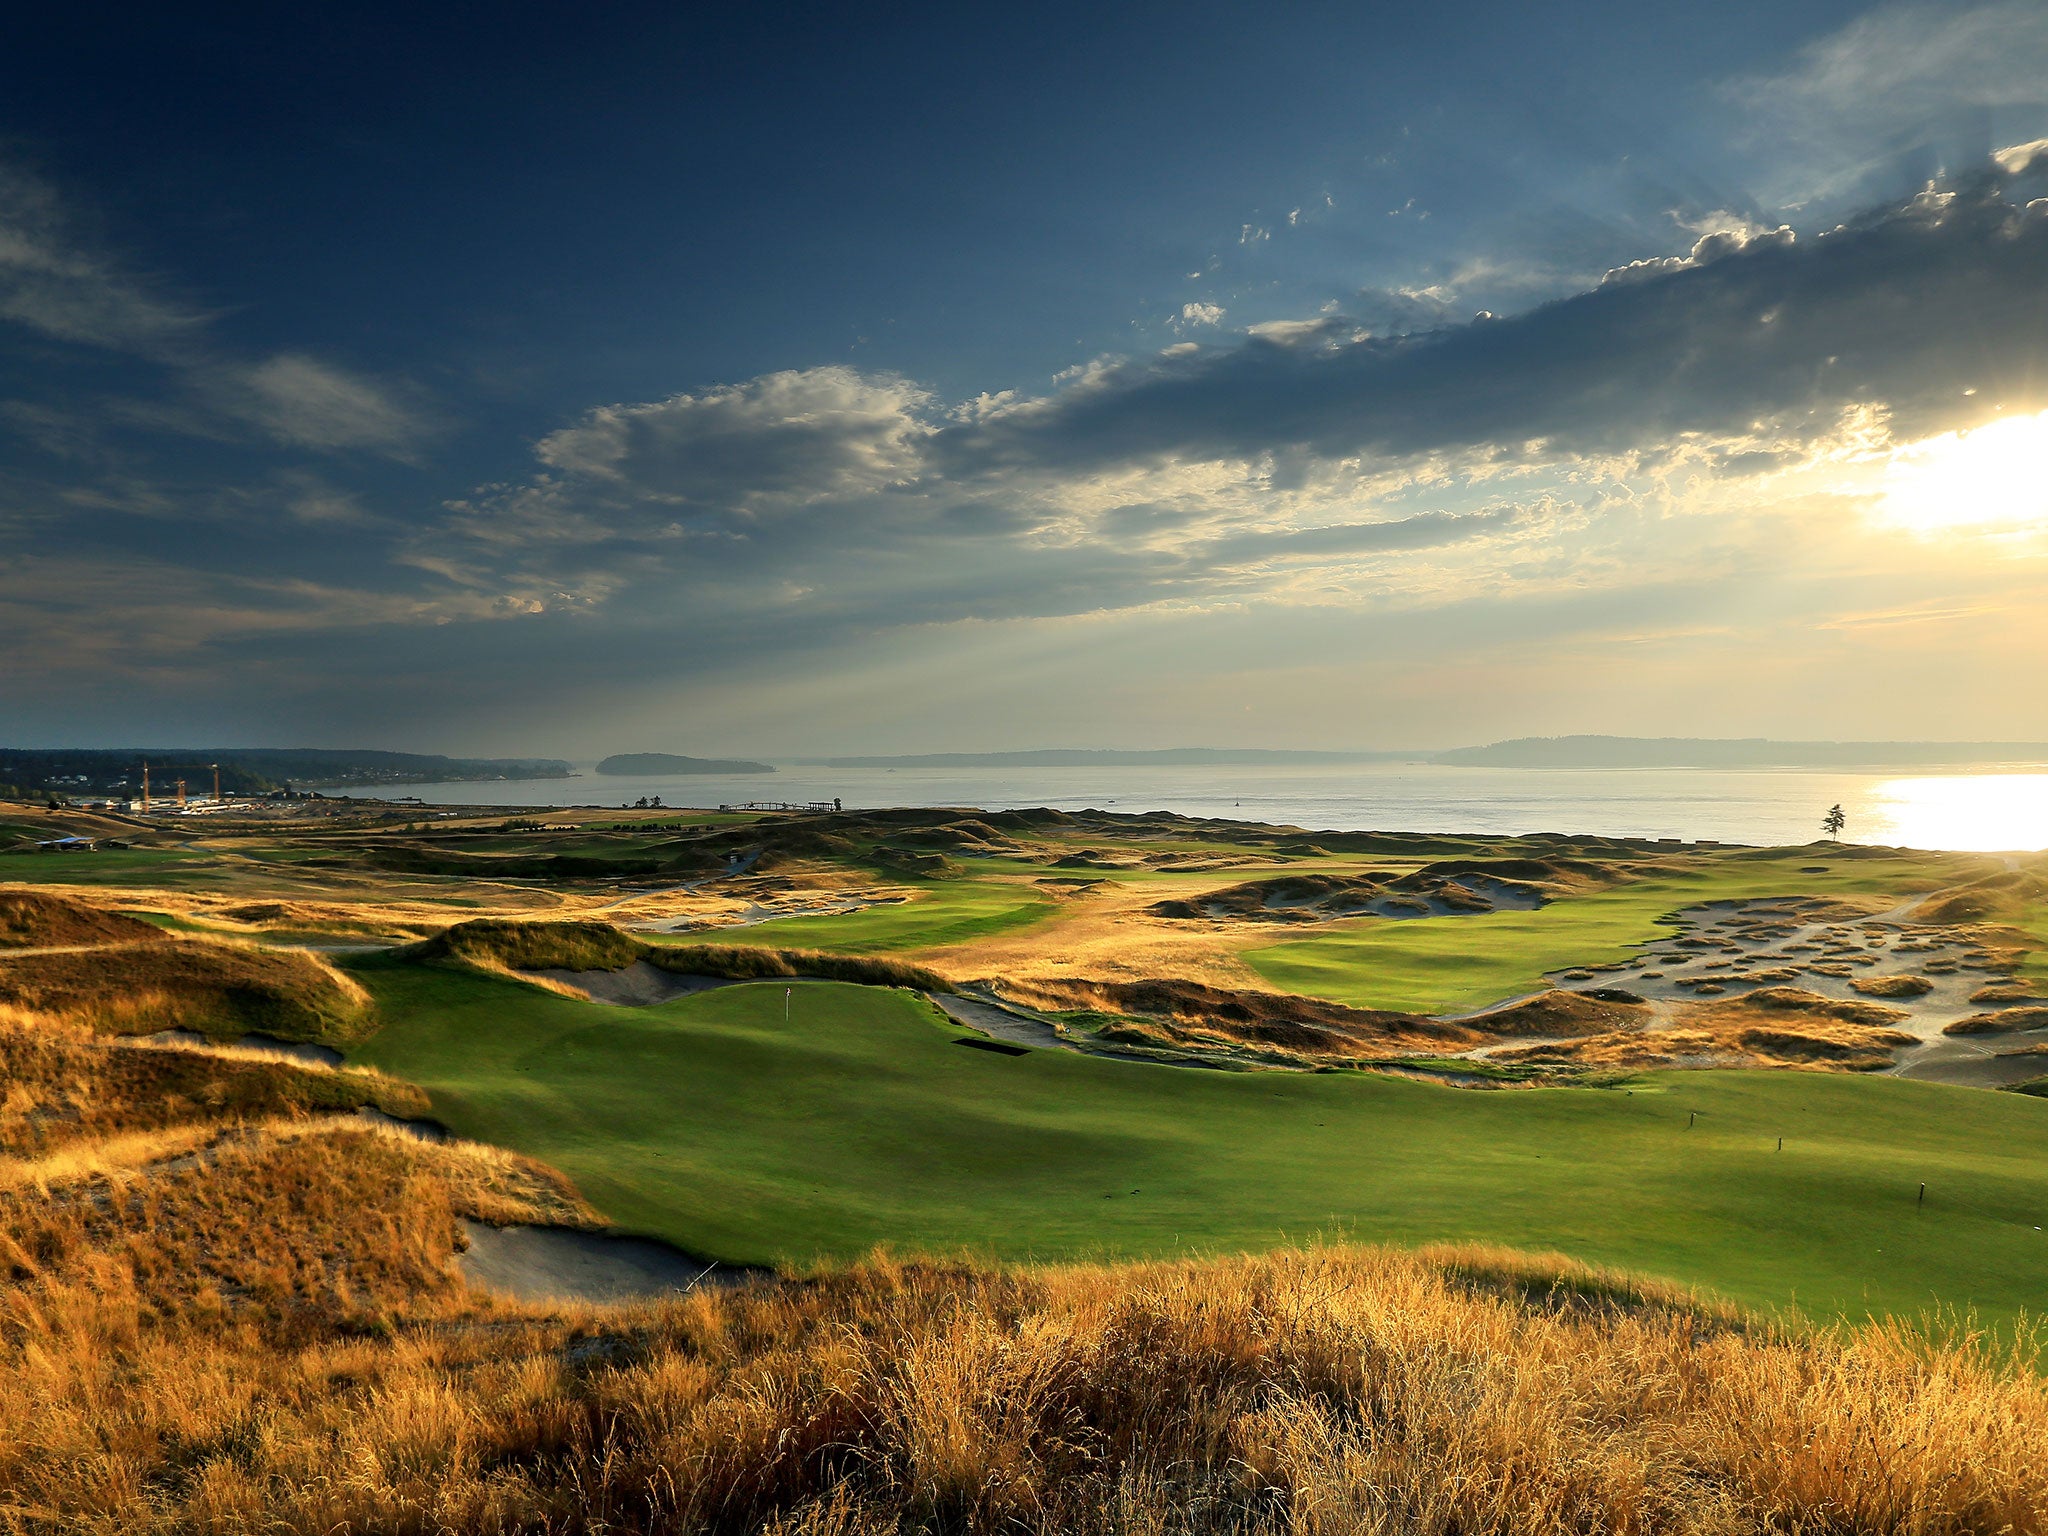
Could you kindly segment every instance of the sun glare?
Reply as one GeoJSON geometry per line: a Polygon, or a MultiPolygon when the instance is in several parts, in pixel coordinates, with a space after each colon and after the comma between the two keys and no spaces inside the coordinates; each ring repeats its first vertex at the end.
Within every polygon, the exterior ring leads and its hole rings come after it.
{"type": "Polygon", "coordinates": [[[1879,514],[1888,524],[1929,535],[1954,529],[2048,531],[2048,412],[1999,420],[1967,432],[1950,432],[1898,449],[1886,471],[1879,514]]]}
{"type": "Polygon", "coordinates": [[[1866,807],[1863,835],[1869,841],[1931,849],[1977,851],[2048,849],[2048,773],[1933,776],[1888,780],[1874,787],[1866,807]]]}

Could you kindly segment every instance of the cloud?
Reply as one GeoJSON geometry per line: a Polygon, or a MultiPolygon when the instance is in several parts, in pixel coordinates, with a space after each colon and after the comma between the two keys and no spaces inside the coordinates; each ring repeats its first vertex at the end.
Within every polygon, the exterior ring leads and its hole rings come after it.
{"type": "Polygon", "coordinates": [[[1391,521],[1343,524],[1240,534],[1220,540],[1201,552],[1201,562],[1223,568],[1276,559],[1319,559],[1375,553],[1436,548],[1504,531],[1526,516],[1520,507],[1503,507],[1468,513],[1431,512],[1391,521]]]}
{"type": "Polygon", "coordinates": [[[739,385],[724,386],[648,404],[603,406],[576,425],[542,439],[536,457],[553,469],[609,481],[644,496],[684,506],[730,508],[780,498],[803,500],[875,490],[901,479],[915,467],[917,442],[928,430],[916,417],[929,397],[899,377],[861,373],[845,366],[768,374],[739,385]]]}
{"type": "Polygon", "coordinates": [[[427,425],[416,412],[399,404],[384,387],[319,360],[299,354],[280,354],[256,365],[224,374],[213,388],[222,408],[255,424],[280,443],[319,450],[364,449],[402,456],[423,434],[427,425]]]}
{"type": "Polygon", "coordinates": [[[1690,254],[1517,316],[1383,338],[1333,318],[1286,335],[1258,334],[1234,349],[1100,365],[1051,396],[1022,403],[944,433],[933,450],[952,469],[1246,458],[1286,450],[1327,458],[1398,458],[1448,449],[1518,459],[1649,450],[1684,436],[1743,437],[1765,427],[1808,441],[1827,434],[1848,406],[1881,405],[1903,431],[1934,430],[1973,410],[2039,393],[2048,340],[2048,202],[2016,205],[1991,180],[1930,193],[1809,239],[1776,230],[1749,239],[1733,231],[1705,236],[1690,254]]]}
{"type": "Polygon", "coordinates": [[[2038,166],[2048,162],[2048,138],[2040,138],[2021,144],[2016,144],[1994,152],[1991,160],[2005,174],[2016,177],[2026,174],[2038,166]]]}
{"type": "Polygon", "coordinates": [[[1813,235],[1730,217],[1697,220],[1691,247],[1522,314],[1375,335],[1344,315],[1260,327],[1229,343],[1083,364],[1035,399],[1005,394],[952,406],[908,379],[838,366],[781,372],[648,402],[605,405],[536,442],[533,473],[460,499],[406,544],[403,560],[477,598],[525,611],[663,628],[705,654],[815,652],[906,627],[1234,605],[1431,605],[1472,584],[1504,592],[1627,583],[1674,560],[1747,569],[1759,550],[1784,550],[1790,524],[1757,498],[1804,496],[1801,515],[1856,520],[1809,483],[1821,464],[1879,458],[1902,437],[1948,429],[2048,390],[2048,205],[2015,203],[1994,177],[1917,197],[1813,235]],[[1687,515],[1706,532],[1675,535],[1670,520],[1687,515]]]}
{"type": "Polygon", "coordinates": [[[1876,465],[1904,436],[1951,430],[2048,392],[2048,207],[2017,196],[2018,148],[1978,180],[1933,190],[1824,231],[1728,212],[1690,217],[1682,247],[1508,318],[1463,319],[1453,280],[1401,294],[1402,326],[1331,312],[1220,334],[1221,305],[1190,303],[1177,318],[1205,335],[1151,356],[1088,360],[1034,398],[1012,392],[948,401],[910,378],[840,366],[779,371],[654,399],[603,404],[536,436],[528,463],[502,481],[400,518],[349,484],[349,452],[419,457],[432,426],[407,391],[295,351],[253,360],[176,326],[161,368],[175,387],[117,404],[0,407],[19,439],[94,466],[93,478],[31,497],[0,481],[0,529],[33,523],[50,558],[6,572],[0,619],[86,657],[151,656],[200,676],[213,663],[322,679],[370,678],[420,700],[473,674],[475,707],[515,705],[527,692],[580,701],[600,675],[624,688],[656,677],[844,675],[897,635],[957,658],[1006,625],[1096,634],[1118,625],[1259,625],[1276,657],[1297,636],[1372,636],[1445,654],[1466,630],[1500,642],[1511,609],[1529,634],[1644,635],[1675,613],[1693,635],[1782,567],[1868,560],[1884,580],[1839,573],[1858,613],[1913,601],[1929,557],[1868,528],[1856,495],[1818,482],[1858,453],[1876,465]],[[103,453],[155,413],[156,427],[282,446],[236,485],[192,475],[178,486],[103,453]],[[181,524],[212,517],[266,530],[220,557],[245,573],[194,580],[181,524]],[[1709,590],[1683,612],[1671,593],[1709,590]]]}
{"type": "Polygon", "coordinates": [[[1790,69],[1774,74],[1749,76],[1729,82],[1724,92],[1741,114],[1749,140],[1786,160],[1774,194],[1788,203],[1846,189],[1895,168],[1915,180],[1977,160],[1994,146],[1986,138],[1989,123],[2001,117],[2030,121],[2038,133],[2048,122],[2048,9],[2028,0],[1967,7],[1927,4],[1884,5],[1803,49],[1790,69]]]}
{"type": "Polygon", "coordinates": [[[158,356],[175,353],[206,325],[205,316],[151,291],[149,285],[103,253],[94,251],[75,229],[75,221],[47,183],[0,164],[0,320],[11,321],[57,341],[158,356]]]}
{"type": "Polygon", "coordinates": [[[90,443],[97,451],[111,430],[227,440],[257,430],[276,445],[323,452],[361,449],[403,459],[435,426],[429,414],[403,392],[321,359],[292,351],[252,361],[214,335],[213,317],[171,298],[87,237],[74,210],[43,180],[0,163],[0,318],[63,348],[86,348],[134,360],[123,394],[99,394],[89,407],[75,402],[62,411],[46,402],[9,411],[16,428],[50,451],[69,454],[90,443]]]}

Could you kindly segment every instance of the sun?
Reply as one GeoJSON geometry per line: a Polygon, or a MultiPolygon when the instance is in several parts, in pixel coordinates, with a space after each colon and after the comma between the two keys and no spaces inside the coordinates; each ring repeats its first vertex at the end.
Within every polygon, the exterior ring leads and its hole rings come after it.
{"type": "Polygon", "coordinates": [[[2048,531],[2048,411],[1998,420],[1969,431],[1945,433],[1897,450],[1886,468],[1877,516],[1891,526],[1929,535],[1955,530],[2048,531]]]}

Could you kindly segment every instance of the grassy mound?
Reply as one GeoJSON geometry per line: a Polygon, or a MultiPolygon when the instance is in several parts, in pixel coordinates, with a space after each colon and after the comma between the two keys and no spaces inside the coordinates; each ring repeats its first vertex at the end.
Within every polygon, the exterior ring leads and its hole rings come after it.
{"type": "Polygon", "coordinates": [[[1595,1034],[1636,1027],[1650,1014],[1642,1003],[1621,1000],[1631,994],[1604,997],[1565,989],[1552,989],[1529,999],[1494,1010],[1463,1022],[1490,1035],[1515,1036],[1567,1036],[1595,1034]]]}
{"type": "Polygon", "coordinates": [[[161,1132],[176,1126],[238,1124],[343,1112],[370,1105],[394,1116],[415,1117],[426,1113],[426,1097],[419,1090],[370,1071],[322,1069],[292,1062],[187,1049],[136,1049],[61,1020],[0,1009],[0,1082],[7,1084],[7,1098],[0,1110],[0,1158],[40,1158],[108,1136],[161,1132]]]}
{"type": "Polygon", "coordinates": [[[2048,900],[2048,874],[2011,870],[1934,894],[1912,911],[1910,921],[1915,924],[2014,924],[2024,920],[2030,908],[2048,900]]]}
{"type": "Polygon", "coordinates": [[[95,945],[146,940],[157,937],[157,930],[143,921],[55,895],[19,888],[0,890],[0,949],[95,945]]]}
{"type": "Polygon", "coordinates": [[[194,940],[165,940],[158,936],[150,942],[109,946],[85,952],[22,956],[0,963],[0,1003],[63,1017],[117,1034],[145,1034],[168,1029],[187,1029],[227,1040],[252,1031],[288,1040],[340,1044],[357,1038],[370,1027],[366,997],[355,983],[320,960],[304,953],[260,950],[194,940]]]}
{"type": "MultiPolygon", "coordinates": [[[[65,1528],[135,1531],[772,1531],[784,1536],[1117,1532],[1681,1533],[1802,1531],[2028,1533],[2048,1522],[2048,1387],[1985,1352],[1872,1330],[1805,1339],[1760,1332],[1678,1294],[1558,1262],[1469,1249],[1415,1257],[1365,1249],[1325,1249],[1250,1259],[1012,1271],[872,1262],[790,1287],[762,1287],[619,1315],[498,1312],[487,1327],[463,1327],[446,1299],[400,1312],[438,1322],[390,1343],[360,1305],[346,1314],[357,1336],[305,1327],[293,1343],[254,1349],[244,1335],[136,1326],[145,1303],[116,1294],[5,1348],[35,1365],[0,1377],[0,1414],[37,1430],[0,1445],[0,1496],[65,1528]]],[[[311,1167],[276,1171],[328,1227],[372,1237],[393,1259],[371,1297],[433,1287],[430,1261],[446,1207],[404,1167],[373,1166],[359,1179],[379,1231],[311,1167]]],[[[287,1252],[265,1250],[280,1309],[297,1298],[287,1252]]]]}
{"type": "Polygon", "coordinates": [[[614,926],[595,920],[531,922],[505,919],[479,919],[455,925],[413,947],[408,953],[423,959],[446,959],[524,970],[610,971],[624,968],[642,956],[644,946],[614,926]]]}
{"type": "Polygon", "coordinates": [[[1503,1063],[1529,1065],[1573,1065],[1596,1068],[1638,1070],[1679,1067],[1798,1067],[1850,1071],[1877,1071],[1893,1064],[1895,1048],[1911,1043],[1916,1037],[1894,1029],[1828,1019],[1794,1019],[1778,1023],[1759,1023],[1752,1016],[1689,1016],[1678,1027],[1656,1031],[1628,1030],[1496,1051],[1489,1059],[1503,1063]]]}
{"type": "MultiPolygon", "coordinates": [[[[1486,876],[1512,884],[1535,885],[1562,891],[1594,891],[1638,876],[1638,868],[1627,863],[1590,861],[1563,857],[1507,857],[1503,858],[1463,858],[1440,860],[1423,866],[1413,878],[1422,880],[1470,875],[1486,876]]],[[[1641,871],[1658,872],[1656,865],[1643,865],[1641,871]]]]}
{"type": "Polygon", "coordinates": [[[1483,1037],[1468,1027],[1402,1013],[1361,1009],[1285,994],[1221,988],[1182,979],[1109,980],[1041,978],[1006,988],[1021,1000],[1059,1011],[1091,1011],[1158,1021],[1158,1025],[1139,1024],[1105,1038],[1133,1043],[1174,1044],[1190,1029],[1227,1040],[1309,1056],[1376,1056],[1392,1048],[1476,1043],[1483,1037]]]}
{"type": "Polygon", "coordinates": [[[1969,1016],[1945,1026],[1944,1033],[1950,1035],[1967,1035],[2048,1029],[2048,1006],[2035,1007],[2015,1007],[1969,1016]]]}
{"type": "Polygon", "coordinates": [[[1851,989],[1863,995],[1884,998],[1906,998],[1922,996],[1933,990],[1934,982],[1923,976],[1908,974],[1851,978],[1848,983],[1851,989]]]}
{"type": "Polygon", "coordinates": [[[1886,1026],[1910,1017],[1909,1011],[1882,1004],[1834,999],[1795,986],[1772,986],[1686,1010],[1683,1017],[1688,1024],[1721,1023],[1750,1024],[1763,1017],[1777,1023],[1793,1017],[1805,1021],[1825,1021],[1871,1027],[1886,1026]]]}
{"type": "Polygon", "coordinates": [[[749,946],[702,944],[687,946],[653,946],[645,949],[643,957],[659,968],[681,975],[704,975],[746,980],[802,977],[873,986],[904,987],[922,991],[952,993],[954,984],[931,970],[906,962],[878,957],[846,955],[815,950],[779,950],[749,946]]]}
{"type": "Polygon", "coordinates": [[[819,951],[705,943],[685,945],[651,945],[609,924],[594,920],[535,922],[483,918],[457,925],[403,952],[409,959],[458,961],[487,970],[526,971],[617,971],[643,960],[672,973],[744,979],[817,978],[860,984],[950,992],[953,984],[924,967],[889,959],[819,951]]]}
{"type": "Polygon", "coordinates": [[[1978,1004],[2011,1003],[2028,1001],[2038,996],[2048,988],[2023,982],[2010,981],[1993,983],[1979,988],[1969,995],[1969,1001],[1978,1004]]]}

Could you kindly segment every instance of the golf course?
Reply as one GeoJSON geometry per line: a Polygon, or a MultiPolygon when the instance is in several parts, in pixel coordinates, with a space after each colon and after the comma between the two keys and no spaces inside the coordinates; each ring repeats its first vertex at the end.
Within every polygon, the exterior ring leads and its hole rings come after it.
{"type": "Polygon", "coordinates": [[[352,1058],[418,1083],[455,1133],[519,1150],[560,1168],[621,1226],[721,1260],[798,1265],[855,1258],[875,1246],[1004,1260],[1113,1259],[1263,1249],[1322,1238],[1417,1243],[1475,1241],[1552,1251],[1696,1285],[1748,1306],[1828,1318],[1965,1309],[1998,1323],[2038,1306],[2048,1254],[2048,1101],[1894,1080],[1817,1073],[1709,1072],[1647,1074],[1608,1086],[1477,1093],[1365,1073],[1226,1073],[1102,1060],[1055,1050],[1005,1054],[977,1047],[920,995],[899,989],[805,982],[732,985],[648,1008],[608,1007],[474,972],[379,958],[353,967],[387,1022],[352,1058]]]}

